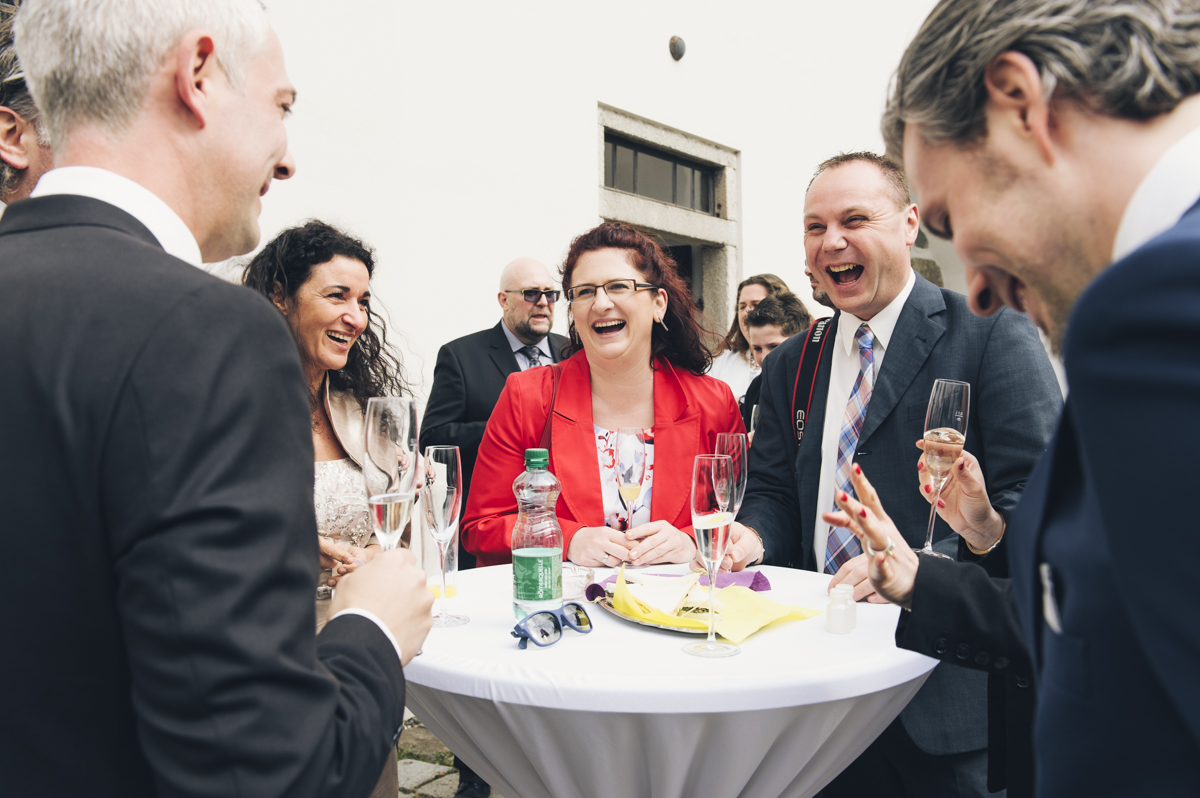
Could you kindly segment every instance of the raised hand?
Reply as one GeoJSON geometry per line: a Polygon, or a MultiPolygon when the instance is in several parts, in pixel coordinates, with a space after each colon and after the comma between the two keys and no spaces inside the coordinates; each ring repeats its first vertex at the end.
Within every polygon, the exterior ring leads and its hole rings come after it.
{"type": "MultiPolygon", "coordinates": [[[[991,505],[981,468],[976,458],[965,450],[951,468],[951,474],[941,492],[941,498],[937,509],[938,515],[976,551],[986,551],[1003,535],[1004,519],[991,505]]],[[[918,459],[919,491],[927,501],[932,502],[934,493],[923,453],[918,459]]],[[[916,446],[924,452],[924,440],[917,440],[916,446]]]]}
{"type": "Polygon", "coordinates": [[[910,609],[919,557],[907,544],[882,506],[877,493],[857,463],[851,473],[851,480],[860,501],[841,491],[835,491],[835,500],[842,511],[822,514],[823,519],[832,525],[850,530],[859,540],[866,554],[867,574],[871,587],[886,600],[910,609]]]}

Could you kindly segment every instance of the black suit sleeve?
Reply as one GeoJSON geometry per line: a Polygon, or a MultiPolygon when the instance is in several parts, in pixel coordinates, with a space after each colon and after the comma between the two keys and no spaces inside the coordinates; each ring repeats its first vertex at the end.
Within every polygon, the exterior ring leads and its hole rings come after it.
{"type": "Polygon", "coordinates": [[[764,360],[759,399],[760,412],[754,440],[749,453],[749,470],[744,502],[738,520],[756,530],[763,540],[766,564],[786,566],[803,562],[799,535],[795,531],[799,526],[800,508],[797,501],[795,464],[796,444],[790,420],[788,374],[794,374],[799,350],[793,347],[803,346],[807,336],[799,335],[790,339],[764,360]]]}
{"type": "Polygon", "coordinates": [[[421,447],[432,445],[456,445],[460,447],[463,461],[473,463],[483,438],[487,423],[487,419],[469,422],[463,420],[467,415],[467,389],[463,368],[457,355],[450,346],[442,346],[439,352],[435,367],[433,384],[427,404],[421,430],[421,447]]]}
{"type": "Polygon", "coordinates": [[[403,715],[403,672],[387,636],[367,619],[346,616],[331,622],[316,641],[314,604],[318,559],[313,501],[313,455],[308,400],[293,340],[278,314],[251,291],[207,284],[170,309],[143,346],[116,401],[102,462],[102,495],[141,744],[164,796],[311,796],[366,795],[380,773],[403,715]]]}

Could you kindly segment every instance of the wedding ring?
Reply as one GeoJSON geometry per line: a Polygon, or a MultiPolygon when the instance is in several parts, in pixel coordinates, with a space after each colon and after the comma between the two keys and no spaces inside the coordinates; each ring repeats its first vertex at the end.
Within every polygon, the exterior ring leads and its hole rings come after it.
{"type": "Polygon", "coordinates": [[[865,541],[868,553],[873,557],[881,553],[887,556],[892,556],[895,548],[895,542],[889,538],[888,546],[881,552],[875,551],[871,546],[869,541],[865,541]]]}

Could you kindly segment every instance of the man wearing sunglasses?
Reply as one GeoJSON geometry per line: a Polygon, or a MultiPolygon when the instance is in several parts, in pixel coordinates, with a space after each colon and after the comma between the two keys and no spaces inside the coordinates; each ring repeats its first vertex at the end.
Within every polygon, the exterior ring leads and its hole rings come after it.
{"type": "MultiPolygon", "coordinates": [[[[502,273],[497,298],[503,313],[502,320],[492,327],[451,341],[440,348],[435,368],[434,380],[421,429],[421,446],[456,445],[460,448],[464,482],[463,505],[465,509],[475,461],[487,422],[510,374],[558,362],[568,339],[550,332],[560,294],[547,267],[533,258],[524,257],[507,264],[502,273]]],[[[463,798],[488,795],[488,787],[456,757],[455,766],[460,770],[460,787],[457,795],[463,798]]],[[[474,567],[476,558],[459,545],[459,570],[474,567]]]]}

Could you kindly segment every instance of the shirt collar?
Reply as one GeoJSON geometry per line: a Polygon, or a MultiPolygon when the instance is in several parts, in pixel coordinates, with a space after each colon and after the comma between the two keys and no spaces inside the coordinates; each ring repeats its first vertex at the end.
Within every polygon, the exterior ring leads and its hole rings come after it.
{"type": "Polygon", "coordinates": [[[143,186],[125,177],[101,168],[85,166],[70,166],[53,169],[44,174],[32,192],[32,197],[66,194],[84,196],[103,201],[133,216],[147,228],[167,253],[198,267],[202,264],[201,252],[193,234],[179,216],[159,197],[143,186]]]}
{"type": "Polygon", "coordinates": [[[1152,239],[1174,226],[1179,220],[1200,198],[1200,127],[1185,136],[1168,149],[1142,180],[1133,194],[1123,214],[1114,244],[1112,261],[1119,261],[1152,239]]]}
{"type": "Polygon", "coordinates": [[[838,325],[837,340],[848,356],[856,353],[857,347],[854,337],[859,327],[864,323],[868,325],[874,336],[874,347],[886,350],[902,309],[915,285],[915,273],[910,267],[907,282],[899,294],[882,310],[870,320],[865,322],[852,314],[843,311],[838,325]]]}
{"type": "MultiPolygon", "coordinates": [[[[502,318],[501,327],[510,344],[511,349],[515,354],[527,345],[519,339],[508,327],[506,322],[502,318]]],[[[548,334],[534,346],[538,349],[553,362],[553,355],[550,348],[548,334]]]]}

